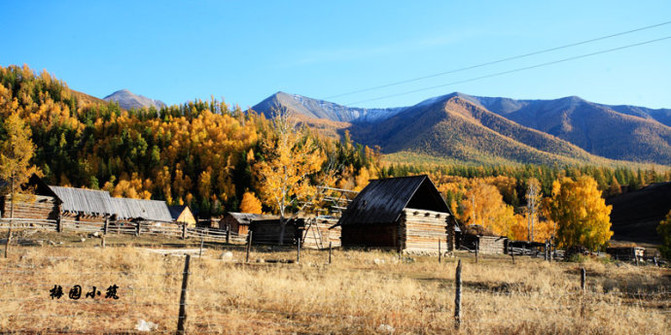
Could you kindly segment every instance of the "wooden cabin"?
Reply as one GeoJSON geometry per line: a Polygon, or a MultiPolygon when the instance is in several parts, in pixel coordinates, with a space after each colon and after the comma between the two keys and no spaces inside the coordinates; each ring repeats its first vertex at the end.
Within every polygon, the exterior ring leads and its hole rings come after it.
{"type": "MultiPolygon", "coordinates": [[[[58,197],[38,176],[33,174],[26,185],[22,185],[22,189],[27,193],[17,198],[19,200],[14,204],[13,215],[14,218],[46,220],[56,220],[59,216],[61,200],[58,197]]],[[[0,198],[0,216],[3,218],[9,218],[12,214],[12,202],[10,194],[3,194],[0,198]]],[[[1,186],[10,186],[6,182],[0,181],[1,186]]]]}
{"type": "Polygon", "coordinates": [[[280,244],[280,241],[282,226],[278,217],[273,219],[251,220],[249,227],[249,231],[252,232],[252,244],[259,245],[290,245],[295,244],[298,239],[302,237],[302,232],[305,226],[305,220],[300,218],[296,219],[285,218],[286,222],[284,230],[284,235],[280,244]]]}
{"type": "Polygon", "coordinates": [[[610,255],[612,259],[624,261],[635,261],[639,260],[640,261],[644,260],[645,252],[646,248],[635,246],[621,246],[617,247],[610,247],[606,249],[606,253],[610,255]]]}
{"type": "Polygon", "coordinates": [[[474,251],[477,249],[480,254],[504,254],[508,245],[508,238],[496,235],[489,229],[477,224],[473,224],[465,226],[459,240],[458,246],[470,250],[474,251]]]}
{"type": "Polygon", "coordinates": [[[343,247],[369,247],[391,249],[410,252],[437,252],[440,239],[443,250],[453,250],[454,244],[454,234],[456,223],[447,205],[431,180],[425,175],[411,177],[391,178],[372,180],[356,197],[349,205],[337,224],[341,227],[341,239],[343,247]]]}
{"type": "Polygon", "coordinates": [[[170,212],[172,219],[175,223],[182,224],[186,224],[187,227],[194,228],[196,227],[197,221],[194,216],[190,209],[187,205],[176,205],[174,206],[169,206],[168,208],[170,212]]]}
{"type": "Polygon", "coordinates": [[[48,186],[53,191],[62,202],[60,208],[61,217],[66,220],[83,222],[104,224],[113,214],[117,212],[108,192],[103,191],[68,187],[48,186]]]}
{"type": "Polygon", "coordinates": [[[230,227],[231,233],[238,236],[242,236],[246,237],[248,233],[250,225],[252,221],[267,220],[279,220],[278,216],[269,215],[261,214],[243,213],[235,212],[228,212],[219,222],[219,228],[224,230],[230,227]]]}

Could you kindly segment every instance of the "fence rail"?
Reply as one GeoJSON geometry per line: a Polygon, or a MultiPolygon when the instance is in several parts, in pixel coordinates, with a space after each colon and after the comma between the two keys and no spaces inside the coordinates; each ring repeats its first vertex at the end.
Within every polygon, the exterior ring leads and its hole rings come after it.
{"type": "MultiPolygon", "coordinates": [[[[185,239],[193,238],[214,242],[227,242],[242,243],[246,240],[246,236],[231,233],[227,239],[228,232],[224,229],[210,228],[195,228],[185,227],[181,224],[167,223],[160,223],[144,221],[140,222],[110,221],[107,224],[107,233],[112,234],[142,235],[163,236],[177,237],[185,239]]],[[[105,233],[106,222],[100,222],[87,221],[64,218],[60,220],[29,219],[27,218],[0,218],[0,229],[16,228],[27,229],[55,231],[70,231],[92,233],[98,232],[105,233]]]]}

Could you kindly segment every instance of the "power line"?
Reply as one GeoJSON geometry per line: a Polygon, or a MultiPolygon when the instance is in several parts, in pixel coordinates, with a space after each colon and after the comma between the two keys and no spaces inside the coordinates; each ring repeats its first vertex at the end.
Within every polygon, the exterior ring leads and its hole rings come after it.
{"type": "Polygon", "coordinates": [[[605,50],[590,53],[571,57],[549,62],[514,69],[496,73],[448,83],[399,93],[382,96],[374,98],[357,101],[345,104],[345,106],[350,106],[356,104],[384,99],[394,97],[406,95],[423,91],[459,84],[471,82],[479,80],[503,75],[537,68],[575,60],[588,57],[612,52],[635,47],[671,39],[671,35],[665,37],[646,41],[605,50]]]}
{"type": "Polygon", "coordinates": [[[671,21],[670,21],[660,23],[626,31],[573,43],[523,54],[492,61],[470,66],[463,67],[434,74],[408,79],[381,85],[347,92],[323,98],[323,100],[327,100],[350,95],[396,86],[404,84],[437,77],[448,74],[456,73],[496,64],[550,52],[595,42],[611,38],[616,37],[671,24],[671,21]]]}

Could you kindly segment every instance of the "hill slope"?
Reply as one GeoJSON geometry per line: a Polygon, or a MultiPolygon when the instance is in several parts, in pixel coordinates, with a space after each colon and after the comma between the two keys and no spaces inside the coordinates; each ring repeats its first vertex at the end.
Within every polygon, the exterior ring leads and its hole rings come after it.
{"type": "MultiPolygon", "coordinates": [[[[348,129],[356,141],[370,145],[380,145],[385,153],[395,153],[408,151],[419,152],[440,157],[479,162],[509,161],[527,163],[572,162],[606,162],[596,156],[610,159],[671,165],[671,110],[665,109],[656,110],[633,106],[610,106],[592,103],[576,97],[569,97],[553,100],[517,100],[505,98],[478,97],[455,93],[426,100],[414,106],[382,109],[367,109],[348,107],[320,100],[279,92],[253,107],[253,109],[272,117],[272,110],[285,109],[307,118],[345,122],[351,123],[348,129]]],[[[341,126],[338,131],[343,132],[345,127],[341,126]]]]}
{"type": "Polygon", "coordinates": [[[122,89],[111,94],[102,99],[108,101],[113,101],[118,103],[121,108],[126,109],[138,109],[147,107],[153,107],[159,109],[166,106],[163,102],[159,100],[155,100],[145,97],[141,95],[137,95],[125,89],[122,89]]]}

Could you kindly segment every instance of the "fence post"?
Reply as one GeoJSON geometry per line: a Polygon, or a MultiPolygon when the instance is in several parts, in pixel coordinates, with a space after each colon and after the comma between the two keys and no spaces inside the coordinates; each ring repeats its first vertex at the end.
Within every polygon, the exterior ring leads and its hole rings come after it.
{"type": "Polygon", "coordinates": [[[109,217],[110,216],[106,216],[105,219],[105,221],[103,227],[103,233],[105,236],[108,232],[109,218],[109,217]]]}
{"type": "Polygon", "coordinates": [[[226,243],[229,244],[230,244],[231,227],[231,225],[229,224],[227,225],[226,238],[226,243]]]}
{"type": "Polygon", "coordinates": [[[301,245],[301,240],[300,235],[297,240],[297,256],[296,263],[298,264],[300,263],[301,245]]]}
{"type": "Polygon", "coordinates": [[[454,314],[455,324],[455,329],[459,331],[461,320],[461,303],[462,283],[461,276],[462,264],[460,259],[456,268],[455,283],[455,310],[454,314]]]}
{"type": "Polygon", "coordinates": [[[101,240],[101,247],[104,249],[106,247],[105,236],[106,235],[102,235],[101,240]]]}
{"type": "Polygon", "coordinates": [[[185,222],[182,226],[182,235],[181,239],[185,240],[186,239],[187,229],[187,225],[185,222]]]}
{"type": "Polygon", "coordinates": [[[253,231],[250,230],[248,233],[248,242],[246,250],[246,258],[245,263],[249,263],[249,258],[252,241],[253,231]]]}
{"type": "Polygon", "coordinates": [[[548,259],[548,254],[549,256],[548,250],[548,246],[549,244],[547,239],[546,238],[544,249],[544,260],[547,261],[548,259]]]}
{"type": "Polygon", "coordinates": [[[509,247],[509,251],[511,256],[513,266],[515,263],[514,250],[511,244],[509,247]]]}
{"type": "Polygon", "coordinates": [[[59,214],[56,220],[56,231],[59,233],[61,233],[63,229],[62,224],[62,217],[59,211],[59,214]]]}
{"type": "Polygon", "coordinates": [[[329,253],[328,264],[331,264],[332,262],[332,242],[329,242],[329,253]]]}
{"type": "Polygon", "coordinates": [[[205,236],[201,235],[201,241],[200,245],[199,258],[202,257],[203,246],[204,242],[204,237],[205,236]]]}
{"type": "Polygon", "coordinates": [[[478,263],[479,253],[479,240],[476,240],[475,243],[475,263],[478,263]]]}
{"type": "Polygon", "coordinates": [[[138,221],[136,224],[136,231],[135,235],[138,236],[140,236],[141,232],[141,223],[138,221]]]}
{"type": "Polygon", "coordinates": [[[441,241],[442,240],[438,239],[438,262],[441,263],[442,261],[441,256],[442,258],[441,251],[441,241]]]}
{"type": "Polygon", "coordinates": [[[581,269],[581,289],[584,294],[586,282],[586,271],[584,267],[582,268],[581,269]]]}
{"type": "Polygon", "coordinates": [[[183,275],[182,287],[180,299],[179,314],[177,329],[177,334],[181,335],[185,334],[185,326],[187,315],[186,309],[187,301],[187,293],[189,272],[190,256],[191,255],[187,254],[185,260],[184,270],[183,275]]]}

